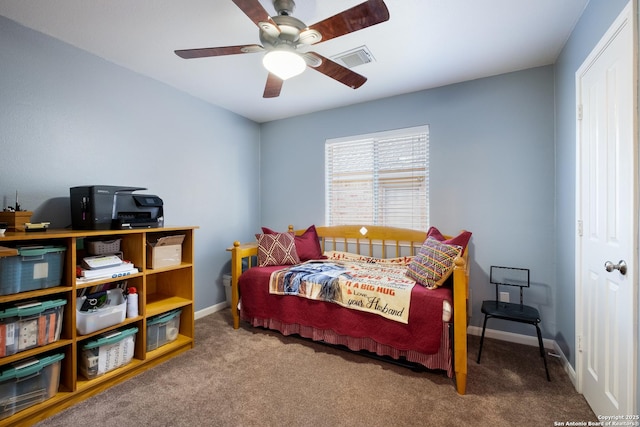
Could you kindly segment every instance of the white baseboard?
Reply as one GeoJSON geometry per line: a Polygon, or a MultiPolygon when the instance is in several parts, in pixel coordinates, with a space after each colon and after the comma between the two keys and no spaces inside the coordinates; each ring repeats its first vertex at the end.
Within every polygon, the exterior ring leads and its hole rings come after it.
{"type": "Polygon", "coordinates": [[[229,307],[229,304],[225,301],[226,302],[219,303],[201,310],[195,312],[194,316],[195,320],[212,314],[222,310],[229,307]]]}
{"type": "Polygon", "coordinates": [[[577,377],[575,369],[571,365],[566,357],[564,353],[554,340],[554,351],[558,356],[561,360],[563,367],[574,387],[577,391],[577,377]]]}

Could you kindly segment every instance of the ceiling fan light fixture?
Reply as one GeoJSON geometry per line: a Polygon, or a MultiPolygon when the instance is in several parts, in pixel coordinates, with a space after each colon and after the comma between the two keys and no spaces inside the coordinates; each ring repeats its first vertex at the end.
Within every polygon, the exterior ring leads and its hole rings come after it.
{"type": "Polygon", "coordinates": [[[306,67],[306,63],[302,57],[296,53],[289,50],[276,49],[266,53],[263,58],[263,65],[269,72],[279,77],[280,79],[285,80],[298,75],[304,71],[306,67]]]}

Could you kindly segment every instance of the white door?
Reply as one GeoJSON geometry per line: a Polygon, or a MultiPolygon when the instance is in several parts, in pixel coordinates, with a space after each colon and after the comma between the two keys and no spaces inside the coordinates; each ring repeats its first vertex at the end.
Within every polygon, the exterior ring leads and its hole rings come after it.
{"type": "Polygon", "coordinates": [[[576,209],[578,224],[576,245],[576,370],[578,391],[582,392],[597,415],[636,415],[637,318],[636,223],[637,163],[635,119],[636,98],[632,7],[630,3],[576,73],[578,112],[577,137],[577,202],[576,209]]]}

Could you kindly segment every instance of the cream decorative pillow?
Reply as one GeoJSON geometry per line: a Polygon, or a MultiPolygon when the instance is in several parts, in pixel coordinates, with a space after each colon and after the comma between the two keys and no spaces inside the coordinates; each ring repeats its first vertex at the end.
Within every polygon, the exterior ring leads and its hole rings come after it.
{"type": "Polygon", "coordinates": [[[324,254],[328,260],[339,261],[351,261],[372,263],[381,264],[397,265],[404,266],[409,264],[413,258],[412,256],[408,256],[392,258],[380,258],[370,257],[354,253],[339,251],[326,251],[324,254]]]}

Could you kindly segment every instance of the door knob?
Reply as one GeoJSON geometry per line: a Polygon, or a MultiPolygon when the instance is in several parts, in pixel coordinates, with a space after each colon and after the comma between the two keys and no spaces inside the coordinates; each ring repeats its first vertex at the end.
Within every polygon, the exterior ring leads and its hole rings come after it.
{"type": "Polygon", "coordinates": [[[619,270],[622,275],[626,275],[627,270],[627,266],[625,261],[624,260],[620,260],[618,264],[614,264],[610,261],[605,262],[605,268],[607,272],[611,272],[614,270],[619,270]]]}

